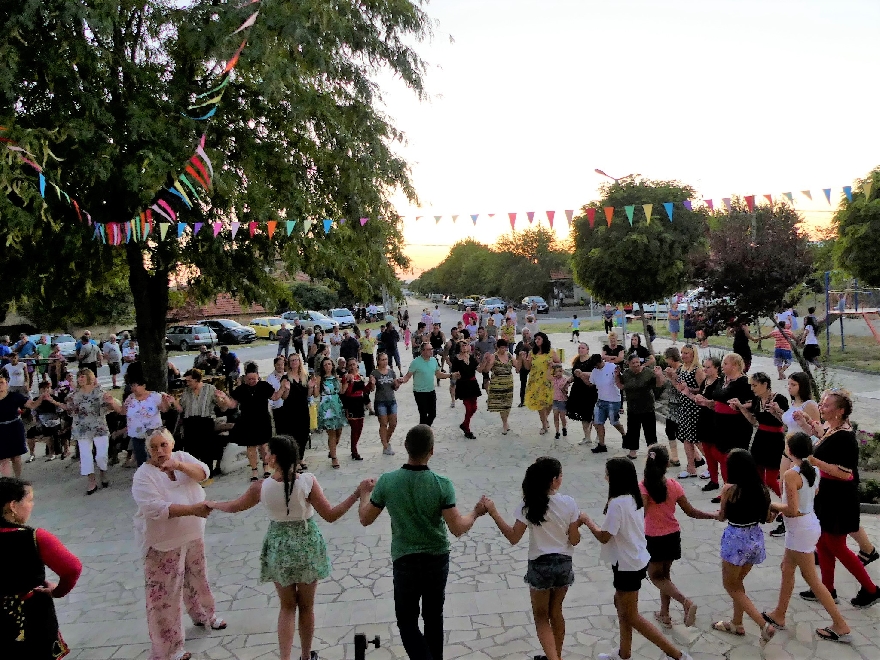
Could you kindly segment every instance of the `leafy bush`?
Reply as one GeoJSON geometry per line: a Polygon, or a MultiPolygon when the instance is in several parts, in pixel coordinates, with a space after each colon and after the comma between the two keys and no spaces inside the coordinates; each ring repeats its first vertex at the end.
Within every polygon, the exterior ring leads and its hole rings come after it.
{"type": "Polygon", "coordinates": [[[876,433],[872,434],[865,431],[857,430],[856,435],[859,446],[859,466],[861,469],[874,470],[880,470],[880,433],[876,433]]]}
{"type": "Polygon", "coordinates": [[[873,479],[867,479],[859,483],[859,496],[860,502],[873,504],[880,503],[880,481],[873,479]]]}

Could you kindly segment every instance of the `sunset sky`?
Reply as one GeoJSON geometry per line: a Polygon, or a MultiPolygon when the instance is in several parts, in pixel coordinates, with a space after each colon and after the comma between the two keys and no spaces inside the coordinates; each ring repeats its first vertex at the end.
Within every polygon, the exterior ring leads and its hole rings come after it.
{"type": "Polygon", "coordinates": [[[398,211],[405,216],[407,250],[417,272],[437,264],[455,241],[469,236],[490,243],[510,228],[507,213],[517,212],[517,228],[528,226],[526,211],[546,225],[545,210],[555,210],[559,236],[567,237],[564,209],[575,209],[597,197],[598,167],[617,178],[634,172],[655,179],[680,179],[720,205],[722,196],[793,192],[798,209],[811,212],[809,220],[823,223],[832,215],[821,189],[831,187],[835,206],[842,189],[880,163],[880,138],[876,129],[880,91],[873,74],[880,55],[880,3],[875,0],[642,0],[435,0],[426,7],[435,24],[433,40],[416,47],[429,66],[426,80],[430,101],[420,102],[397,81],[382,80],[386,110],[409,140],[399,151],[410,161],[421,204],[417,209],[398,199],[398,211]],[[796,194],[803,189],[812,190],[812,204],[796,194]],[[481,214],[475,227],[469,218],[471,213],[481,214]]]}

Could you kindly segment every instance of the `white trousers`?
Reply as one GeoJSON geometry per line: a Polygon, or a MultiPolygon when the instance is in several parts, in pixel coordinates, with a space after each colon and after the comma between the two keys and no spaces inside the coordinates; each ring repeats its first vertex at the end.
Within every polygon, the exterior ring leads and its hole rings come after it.
{"type": "Polygon", "coordinates": [[[80,465],[81,475],[86,476],[94,473],[94,462],[97,462],[98,468],[103,471],[107,470],[108,464],[109,436],[100,436],[93,438],[82,438],[78,439],[78,443],[80,455],[80,465]],[[96,456],[93,461],[92,448],[94,444],[96,456]]]}

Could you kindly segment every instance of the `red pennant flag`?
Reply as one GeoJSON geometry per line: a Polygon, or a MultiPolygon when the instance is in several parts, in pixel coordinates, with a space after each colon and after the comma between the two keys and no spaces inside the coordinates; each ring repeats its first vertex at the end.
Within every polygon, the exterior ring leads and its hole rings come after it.
{"type": "Polygon", "coordinates": [[[571,224],[573,216],[574,211],[572,210],[564,210],[567,219],[567,223],[570,228],[571,224]]]}
{"type": "Polygon", "coordinates": [[[271,221],[267,222],[267,228],[269,237],[271,241],[271,239],[276,229],[277,225],[277,221],[271,221]]]}
{"type": "Polygon", "coordinates": [[[555,211],[546,211],[546,213],[548,221],[550,228],[553,228],[553,224],[555,215],[555,211]]]}
{"type": "Polygon", "coordinates": [[[535,212],[527,212],[527,217],[530,224],[532,224],[534,219],[535,212]]]}
{"type": "Polygon", "coordinates": [[[151,233],[153,230],[153,226],[152,209],[147,209],[146,212],[146,220],[149,226],[151,233]]]}
{"type": "Polygon", "coordinates": [[[772,194],[766,194],[762,196],[770,203],[771,206],[773,203],[772,194]]]}
{"type": "Polygon", "coordinates": [[[607,225],[610,227],[611,225],[614,212],[614,207],[604,207],[605,216],[606,216],[607,225]]]}
{"type": "Polygon", "coordinates": [[[755,195],[748,195],[750,196],[745,196],[745,200],[747,204],[749,212],[754,212],[755,204],[755,195]]]}
{"type": "Polygon", "coordinates": [[[515,227],[516,213],[508,213],[510,224],[513,231],[515,227]]]}
{"type": "Polygon", "coordinates": [[[588,208],[586,211],[587,216],[590,228],[594,228],[595,223],[595,219],[596,209],[592,208],[588,208]]]}
{"type": "Polygon", "coordinates": [[[253,238],[255,234],[257,223],[252,221],[248,223],[250,237],[253,238]]]}

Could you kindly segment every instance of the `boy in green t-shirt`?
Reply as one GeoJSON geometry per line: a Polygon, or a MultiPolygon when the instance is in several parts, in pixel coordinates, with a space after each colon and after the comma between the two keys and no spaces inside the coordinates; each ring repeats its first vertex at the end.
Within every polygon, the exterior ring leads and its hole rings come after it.
{"type": "Polygon", "coordinates": [[[469,531],[477,518],[487,512],[479,502],[472,512],[462,515],[456,507],[454,487],[449,479],[431,471],[427,464],[433,454],[434,437],[430,426],[419,424],[407,433],[405,444],[409,459],[401,469],[384,474],[378,479],[372,492],[362,491],[359,512],[361,524],[368,527],[387,508],[391,519],[394,596],[396,617],[402,643],[409,657],[443,659],[443,607],[449,567],[449,546],[447,527],[457,538],[469,531]],[[419,630],[418,614],[421,609],[425,633],[419,630]]]}

